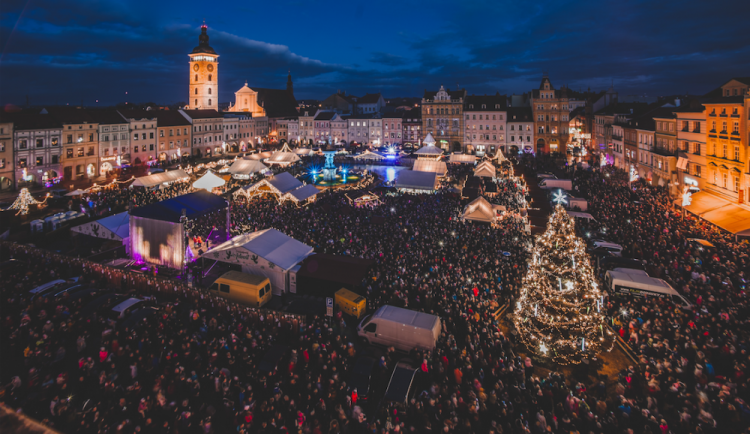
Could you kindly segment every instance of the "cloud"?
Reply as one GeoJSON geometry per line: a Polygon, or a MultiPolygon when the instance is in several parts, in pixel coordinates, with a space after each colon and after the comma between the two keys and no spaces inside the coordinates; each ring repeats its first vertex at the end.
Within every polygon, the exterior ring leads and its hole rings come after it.
{"type": "Polygon", "coordinates": [[[404,57],[383,52],[373,52],[370,58],[370,62],[389,66],[400,66],[404,65],[408,62],[404,57]]]}
{"type": "MultiPolygon", "coordinates": [[[[356,94],[381,91],[388,96],[421,96],[423,89],[460,85],[472,93],[523,93],[538,85],[542,72],[549,72],[553,85],[600,90],[613,81],[620,94],[644,94],[703,93],[718,86],[731,76],[745,76],[750,68],[750,53],[743,13],[708,14],[699,0],[684,0],[676,7],[669,1],[631,0],[624,2],[601,0],[513,2],[489,0],[437,0],[433,9],[425,10],[421,1],[406,0],[376,8],[361,2],[352,3],[334,0],[324,12],[312,2],[254,4],[248,11],[218,7],[208,15],[210,43],[220,54],[220,101],[229,101],[245,80],[257,87],[284,88],[287,72],[291,70],[298,98],[323,98],[340,88],[356,94]],[[282,32],[273,18],[281,14],[291,23],[325,23],[321,29],[342,29],[355,23],[358,29],[373,28],[373,32],[330,33],[302,25],[286,26],[282,32]],[[388,8],[398,6],[398,14],[387,15],[388,8]]],[[[33,102],[50,103],[87,98],[113,103],[123,101],[126,90],[131,101],[177,102],[187,97],[187,53],[197,44],[199,17],[190,15],[204,4],[195,0],[182,0],[175,4],[140,0],[83,0],[61,3],[50,0],[5,0],[0,18],[0,102],[23,102],[27,94],[33,102]]]]}

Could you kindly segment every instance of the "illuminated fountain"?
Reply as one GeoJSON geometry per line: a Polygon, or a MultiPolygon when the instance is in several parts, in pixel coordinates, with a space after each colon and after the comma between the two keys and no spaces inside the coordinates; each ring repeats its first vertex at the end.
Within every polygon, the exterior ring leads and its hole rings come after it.
{"type": "Polygon", "coordinates": [[[337,152],[331,143],[329,144],[322,153],[325,155],[325,162],[323,170],[322,168],[323,176],[323,180],[327,182],[336,182],[337,178],[336,174],[337,170],[334,164],[334,156],[337,152]]]}

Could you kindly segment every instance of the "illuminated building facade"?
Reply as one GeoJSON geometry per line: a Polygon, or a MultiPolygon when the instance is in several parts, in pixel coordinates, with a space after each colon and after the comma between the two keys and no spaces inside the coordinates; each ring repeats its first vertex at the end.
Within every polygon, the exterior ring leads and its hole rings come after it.
{"type": "Polygon", "coordinates": [[[421,104],[422,110],[422,131],[425,136],[430,132],[436,141],[435,146],[445,150],[458,151],[472,151],[464,146],[464,120],[463,116],[464,102],[466,98],[466,89],[452,91],[441,86],[438,91],[425,91],[421,104]]]}
{"type": "Polygon", "coordinates": [[[189,87],[188,106],[189,109],[218,109],[218,55],[214,49],[209,45],[209,37],[207,33],[207,27],[204,23],[201,27],[201,33],[199,37],[199,45],[195,47],[189,55],[190,59],[189,63],[190,81],[189,87]]]}

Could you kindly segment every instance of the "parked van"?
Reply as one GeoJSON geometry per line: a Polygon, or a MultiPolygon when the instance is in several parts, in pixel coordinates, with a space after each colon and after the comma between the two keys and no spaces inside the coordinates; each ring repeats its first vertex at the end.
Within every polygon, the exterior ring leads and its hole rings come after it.
{"type": "Polygon", "coordinates": [[[409,351],[413,349],[434,350],[438,338],[441,332],[441,322],[439,317],[429,314],[391,306],[385,305],[363,319],[357,327],[358,335],[368,343],[394,347],[404,351],[409,351]]]}
{"type": "Polygon", "coordinates": [[[221,276],[208,288],[217,295],[230,300],[253,307],[261,307],[270,301],[272,297],[272,290],[270,281],[267,277],[234,271],[229,271],[221,276]]]}
{"type": "Polygon", "coordinates": [[[602,240],[593,240],[592,242],[594,249],[602,249],[610,252],[614,256],[621,256],[623,248],[621,245],[602,240]]]}
{"type": "Polygon", "coordinates": [[[344,288],[342,288],[336,292],[334,302],[336,307],[342,312],[359,319],[366,311],[366,298],[344,288]]]}
{"type": "Polygon", "coordinates": [[[146,302],[141,299],[131,297],[115,305],[109,313],[108,317],[110,324],[114,325],[119,321],[125,319],[134,312],[146,306],[146,302]]]}
{"type": "Polygon", "coordinates": [[[559,188],[568,191],[572,190],[572,181],[569,179],[553,179],[550,178],[546,179],[542,179],[539,184],[539,187],[543,189],[552,189],[559,188]]]}
{"type": "Polygon", "coordinates": [[[669,300],[678,305],[688,308],[693,307],[690,303],[665,281],[661,279],[650,277],[643,270],[633,270],[620,268],[618,271],[612,270],[606,272],[605,277],[605,282],[607,287],[613,294],[638,297],[655,297],[669,300]]]}

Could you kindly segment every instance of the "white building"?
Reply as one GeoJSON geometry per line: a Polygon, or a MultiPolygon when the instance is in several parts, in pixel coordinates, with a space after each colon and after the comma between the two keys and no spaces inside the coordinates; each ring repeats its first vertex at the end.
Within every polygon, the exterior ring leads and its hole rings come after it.
{"type": "Polygon", "coordinates": [[[106,176],[108,172],[119,168],[122,161],[123,156],[129,153],[130,145],[130,128],[129,121],[122,116],[117,110],[111,109],[93,110],[90,113],[99,125],[99,158],[100,174],[106,176]]]}
{"type": "Polygon", "coordinates": [[[500,145],[502,151],[508,155],[520,152],[536,152],[534,136],[534,125],[532,109],[529,107],[508,107],[506,113],[507,118],[506,123],[506,137],[505,146],[500,145]]]}
{"type": "Polygon", "coordinates": [[[16,188],[20,188],[35,185],[48,185],[58,182],[62,179],[61,151],[62,124],[43,111],[42,114],[19,114],[12,117],[14,124],[14,138],[13,142],[15,157],[15,170],[16,188]]]}
{"type": "Polygon", "coordinates": [[[474,151],[477,155],[481,156],[488,152],[494,155],[497,149],[505,144],[506,128],[506,96],[497,94],[495,95],[473,95],[467,96],[464,110],[465,120],[465,136],[464,145],[468,151],[474,151]]]}

